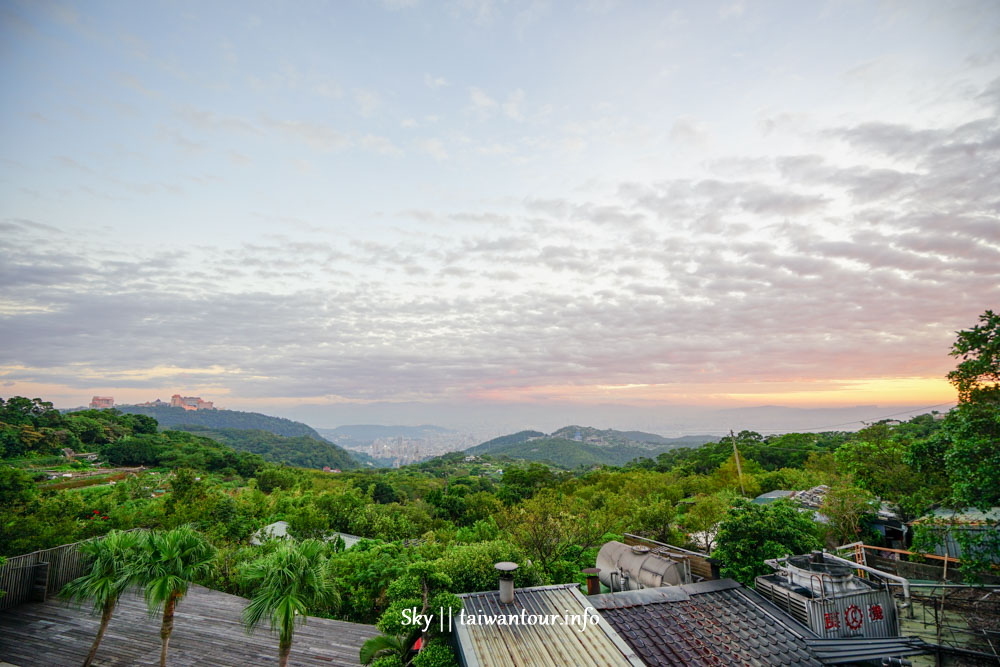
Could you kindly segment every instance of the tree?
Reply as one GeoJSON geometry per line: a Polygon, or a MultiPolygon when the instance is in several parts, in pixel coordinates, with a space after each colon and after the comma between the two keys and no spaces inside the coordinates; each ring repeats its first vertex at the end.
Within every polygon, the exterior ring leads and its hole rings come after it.
{"type": "Polygon", "coordinates": [[[97,635],[82,667],[87,667],[93,662],[114,610],[121,596],[131,584],[131,568],[135,560],[138,541],[138,534],[113,530],[102,539],[83,542],[78,549],[83,556],[92,559],[89,572],[67,584],[60,592],[60,596],[81,603],[87,600],[93,600],[95,611],[101,612],[101,621],[97,635]]]}
{"type": "Polygon", "coordinates": [[[974,506],[985,509],[1000,503],[1000,388],[1000,315],[988,310],[978,318],[982,324],[960,332],[950,354],[963,360],[947,376],[958,392],[959,404],[943,420],[940,432],[921,442],[909,452],[908,461],[919,470],[933,472],[942,468],[947,472],[951,495],[945,504],[954,507],[974,506]]]}
{"type": "Polygon", "coordinates": [[[853,477],[853,484],[883,499],[899,504],[906,519],[915,518],[927,505],[925,489],[929,486],[927,473],[922,474],[909,464],[908,454],[912,445],[906,439],[895,434],[893,427],[883,421],[869,425],[857,433],[855,438],[839,447],[835,453],[836,462],[853,477]]]}
{"type": "Polygon", "coordinates": [[[862,519],[875,513],[879,507],[879,501],[871,494],[863,490],[845,483],[840,483],[831,487],[825,496],[819,512],[829,518],[833,529],[841,544],[846,544],[858,540],[861,532],[862,519]]]}
{"type": "Polygon", "coordinates": [[[744,499],[737,499],[722,522],[717,539],[718,546],[712,556],[724,562],[721,572],[723,577],[731,577],[748,586],[752,586],[755,578],[772,570],[763,561],[791,554],[803,554],[820,547],[815,524],[807,514],[799,512],[788,500],[780,499],[768,505],[754,504],[744,499]]]}
{"type": "Polygon", "coordinates": [[[716,541],[719,525],[735,495],[729,491],[723,491],[711,495],[701,494],[695,497],[694,502],[687,510],[681,518],[681,525],[690,533],[692,541],[706,553],[710,553],[716,541]]]}
{"type": "Polygon", "coordinates": [[[512,508],[504,517],[512,541],[526,551],[548,575],[555,576],[557,565],[578,571],[575,564],[558,562],[568,560],[571,554],[594,546],[623,518],[611,508],[592,509],[585,506],[581,499],[573,496],[566,496],[550,489],[544,489],[531,498],[512,508]]]}
{"type": "Polygon", "coordinates": [[[958,391],[960,403],[966,403],[987,400],[995,401],[1000,400],[1000,315],[988,310],[978,318],[982,324],[967,330],[956,332],[958,336],[949,355],[963,359],[955,369],[947,374],[948,379],[958,391]]]}
{"type": "Polygon", "coordinates": [[[271,630],[279,635],[279,667],[287,665],[296,622],[305,623],[309,611],[326,607],[338,600],[327,558],[325,544],[317,540],[307,540],[297,543],[290,539],[279,543],[273,552],[254,561],[245,570],[242,577],[243,584],[256,589],[253,598],[243,613],[243,621],[250,634],[264,618],[268,618],[271,630]]]}
{"type": "Polygon", "coordinates": [[[216,550],[204,537],[189,526],[182,526],[165,532],[157,531],[144,534],[140,540],[138,561],[134,570],[136,581],[144,586],[145,598],[152,612],[162,608],[160,667],[165,667],[168,644],[173,628],[175,607],[187,592],[190,584],[194,579],[208,575],[212,568],[216,550]]]}

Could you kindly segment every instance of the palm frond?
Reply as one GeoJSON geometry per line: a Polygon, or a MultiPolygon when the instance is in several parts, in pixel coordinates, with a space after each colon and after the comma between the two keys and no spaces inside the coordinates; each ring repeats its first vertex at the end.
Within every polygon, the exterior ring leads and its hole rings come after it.
{"type": "Polygon", "coordinates": [[[397,655],[401,658],[404,656],[406,648],[401,637],[389,635],[379,635],[369,639],[365,642],[360,650],[360,662],[364,665],[368,665],[378,658],[387,655],[397,655]]]}

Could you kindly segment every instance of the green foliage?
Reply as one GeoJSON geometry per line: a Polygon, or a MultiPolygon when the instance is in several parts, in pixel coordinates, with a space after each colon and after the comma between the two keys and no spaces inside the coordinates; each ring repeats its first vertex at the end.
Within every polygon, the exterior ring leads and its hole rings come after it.
{"type": "Polygon", "coordinates": [[[545,433],[529,430],[525,430],[516,433],[498,437],[482,443],[474,448],[477,452],[472,452],[471,448],[469,453],[484,453],[492,451],[495,448],[522,443],[533,438],[540,438],[545,437],[545,433]]]}
{"type": "Polygon", "coordinates": [[[514,459],[543,462],[558,468],[569,470],[605,465],[623,465],[637,459],[651,454],[651,448],[635,445],[617,445],[608,447],[562,438],[543,438],[536,440],[498,444],[485,443],[467,450],[471,454],[489,454],[495,457],[504,456],[514,459]]]}
{"type": "Polygon", "coordinates": [[[436,563],[438,570],[452,581],[450,591],[457,593],[491,590],[497,586],[497,573],[494,567],[496,563],[506,561],[519,563],[520,567],[515,573],[515,585],[519,587],[539,585],[545,582],[545,578],[538,566],[527,564],[527,554],[521,549],[505,539],[464,545],[453,545],[436,563]]]}
{"type": "Polygon", "coordinates": [[[0,507],[11,507],[27,503],[37,496],[37,490],[32,475],[23,470],[4,466],[0,466],[0,507]]]}
{"type": "Polygon", "coordinates": [[[617,509],[610,507],[591,507],[580,497],[563,495],[547,488],[507,512],[504,517],[504,526],[513,542],[524,550],[551,579],[562,580],[574,577],[584,564],[577,560],[582,551],[597,544],[604,534],[620,527],[623,517],[617,509]]]}
{"type": "Polygon", "coordinates": [[[255,591],[253,597],[243,613],[243,620],[250,635],[265,617],[269,620],[271,630],[279,635],[279,661],[284,664],[290,650],[296,623],[305,623],[309,612],[327,608],[336,603],[338,597],[328,563],[325,544],[317,540],[306,540],[300,543],[286,540],[280,542],[271,553],[256,559],[244,569],[242,577],[244,585],[255,591]]]}
{"type": "Polygon", "coordinates": [[[442,639],[436,639],[429,642],[414,658],[412,662],[413,667],[459,667],[454,653],[450,646],[442,639]]]}
{"type": "Polygon", "coordinates": [[[924,518],[914,525],[913,551],[923,554],[933,553],[946,543],[946,536],[950,535],[961,549],[961,553],[947,553],[946,548],[939,551],[951,557],[960,557],[959,569],[965,582],[971,584],[979,583],[984,573],[993,573],[1000,564],[1000,522],[993,520],[982,521],[973,526],[956,524],[953,519],[941,517],[924,518]]]}
{"type": "Polygon", "coordinates": [[[1000,400],[1000,315],[988,310],[978,317],[981,324],[974,326],[970,329],[957,332],[957,338],[949,355],[963,359],[953,371],[949,372],[947,377],[958,391],[960,402],[965,403],[984,401],[996,402],[1000,400]]]}
{"type": "Polygon", "coordinates": [[[861,540],[862,522],[867,517],[871,517],[878,511],[880,503],[871,493],[842,482],[831,487],[825,496],[819,511],[830,519],[831,525],[841,545],[861,540]]]}
{"type": "Polygon", "coordinates": [[[282,436],[293,437],[305,436],[320,441],[324,440],[315,430],[303,423],[258,413],[227,410],[202,410],[192,411],[166,406],[119,405],[117,409],[124,413],[142,415],[155,419],[162,428],[173,428],[179,426],[199,426],[214,429],[263,430],[282,436]]]}
{"type": "Polygon", "coordinates": [[[910,453],[914,446],[904,433],[897,433],[895,429],[885,422],[879,422],[859,431],[854,438],[837,449],[835,455],[839,469],[850,475],[856,486],[900,506],[905,518],[915,518],[934,500],[938,492],[927,482],[935,483],[934,471],[920,471],[911,464],[912,458],[910,453]]]}
{"type": "Polygon", "coordinates": [[[90,665],[95,657],[100,643],[120,597],[132,583],[132,567],[137,558],[139,536],[134,533],[112,531],[102,539],[82,543],[78,549],[84,558],[90,559],[89,571],[66,585],[59,593],[62,598],[78,602],[92,601],[95,611],[101,614],[101,625],[84,665],[90,665]]]}
{"type": "Polygon", "coordinates": [[[943,422],[944,456],[944,468],[951,482],[952,504],[974,506],[984,510],[1000,504],[1000,401],[981,400],[976,402],[962,403],[949,413],[943,422]]]}
{"type": "Polygon", "coordinates": [[[298,472],[291,468],[268,465],[261,468],[256,475],[257,485],[260,490],[266,493],[270,493],[275,490],[280,489],[291,489],[300,479],[298,472]]]}
{"type": "Polygon", "coordinates": [[[357,468],[359,464],[350,453],[338,446],[321,439],[307,435],[291,436],[278,435],[267,430],[250,430],[231,428],[211,428],[199,425],[179,424],[173,428],[210,438],[240,452],[247,452],[259,455],[264,460],[269,462],[307,468],[321,469],[325,466],[343,470],[357,468]]]}
{"type": "Polygon", "coordinates": [[[151,612],[162,609],[160,666],[165,667],[168,642],[173,629],[175,605],[186,595],[191,582],[208,575],[213,567],[216,550],[204,537],[188,526],[182,526],[166,532],[154,531],[140,536],[137,560],[133,570],[133,578],[143,587],[145,598],[151,612]]]}
{"type": "Polygon", "coordinates": [[[725,577],[731,577],[748,586],[753,586],[755,577],[772,571],[763,561],[791,554],[803,554],[820,547],[816,526],[808,514],[799,512],[791,503],[782,499],[766,505],[758,505],[738,498],[727,512],[722,522],[717,539],[718,546],[712,555],[724,563],[720,573],[725,577]]]}
{"type": "Polygon", "coordinates": [[[387,667],[391,665],[404,665],[404,658],[408,655],[409,647],[406,643],[406,637],[401,635],[392,636],[380,635],[369,639],[361,647],[359,659],[362,665],[376,664],[380,667],[387,667]]]}
{"type": "Polygon", "coordinates": [[[716,541],[718,533],[718,526],[725,516],[726,512],[735,498],[734,494],[728,491],[723,491],[712,494],[701,494],[695,497],[693,503],[686,510],[680,520],[681,526],[693,535],[692,539],[696,547],[707,553],[711,553],[716,541]]]}

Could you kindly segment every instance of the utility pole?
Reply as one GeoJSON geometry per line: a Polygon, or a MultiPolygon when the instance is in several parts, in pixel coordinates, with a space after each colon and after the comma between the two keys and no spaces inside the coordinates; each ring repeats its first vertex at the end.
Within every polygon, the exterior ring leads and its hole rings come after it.
{"type": "Polygon", "coordinates": [[[736,443],[735,436],[731,428],[730,434],[733,445],[734,453],[738,474],[738,478],[740,483],[742,495],[746,495],[744,486],[742,478],[741,467],[739,455],[736,443]]]}

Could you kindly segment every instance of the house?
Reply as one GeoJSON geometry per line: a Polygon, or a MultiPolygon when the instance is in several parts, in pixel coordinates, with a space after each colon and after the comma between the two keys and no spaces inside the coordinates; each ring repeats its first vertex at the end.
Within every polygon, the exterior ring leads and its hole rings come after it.
{"type": "Polygon", "coordinates": [[[1000,507],[994,507],[987,511],[983,511],[973,508],[966,508],[959,511],[944,509],[937,509],[913,521],[909,525],[915,528],[919,526],[935,526],[933,531],[940,534],[943,539],[934,549],[935,555],[963,559],[964,548],[961,542],[970,538],[985,541],[983,550],[992,562],[1000,565],[1000,552],[995,548],[1000,541],[1000,507]],[[989,536],[985,540],[981,538],[985,536],[989,536]]]}
{"type": "Polygon", "coordinates": [[[170,407],[179,407],[187,411],[208,410],[216,410],[212,401],[205,401],[200,397],[184,397],[178,394],[174,394],[171,398],[170,407]]]}
{"type": "Polygon", "coordinates": [[[110,396],[93,396],[89,406],[92,409],[108,409],[114,407],[114,398],[110,396]]]}
{"type": "MultiPolygon", "coordinates": [[[[905,544],[908,529],[897,510],[890,503],[879,500],[880,504],[870,524],[871,528],[879,533],[888,546],[901,549],[905,544]]],[[[815,520],[820,523],[827,524],[830,520],[819,511],[831,487],[824,485],[820,485],[810,489],[790,492],[782,491],[775,491],[759,496],[753,500],[754,503],[761,504],[772,502],[779,497],[785,497],[796,502],[802,507],[815,512],[815,520]],[[769,497],[773,493],[782,495],[769,497]]]]}
{"type": "Polygon", "coordinates": [[[464,608],[453,619],[453,636],[460,662],[464,667],[523,667],[529,665],[574,665],[580,667],[619,667],[640,666],[644,664],[636,653],[608,623],[603,623],[576,583],[513,589],[513,602],[502,604],[499,590],[459,595],[464,608]]]}

